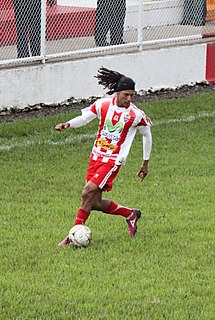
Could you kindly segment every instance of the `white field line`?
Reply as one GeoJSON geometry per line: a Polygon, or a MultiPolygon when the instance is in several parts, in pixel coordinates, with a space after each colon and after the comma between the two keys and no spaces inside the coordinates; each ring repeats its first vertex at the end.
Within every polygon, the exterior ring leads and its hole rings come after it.
{"type": "Polygon", "coordinates": [[[196,115],[192,115],[188,117],[175,119],[161,120],[162,121],[153,122],[153,124],[157,126],[158,125],[162,125],[172,123],[176,123],[189,122],[193,122],[199,119],[206,118],[211,118],[215,117],[215,111],[214,111],[210,113],[204,112],[200,113],[196,115]]]}
{"type": "MultiPolygon", "coordinates": [[[[68,137],[64,140],[60,141],[44,140],[38,140],[33,139],[31,140],[27,140],[21,143],[13,143],[5,145],[0,145],[0,151],[8,151],[13,148],[17,147],[19,148],[30,147],[34,147],[40,145],[63,145],[70,144],[73,142],[78,141],[80,142],[87,139],[93,139],[95,138],[95,134],[79,134],[81,135],[77,135],[69,137],[68,137]]],[[[188,117],[181,118],[175,119],[171,119],[152,122],[155,126],[164,125],[172,123],[194,122],[196,120],[204,118],[211,118],[215,117],[215,111],[211,112],[212,113],[203,112],[196,115],[192,115],[188,117]]]]}
{"type": "Polygon", "coordinates": [[[9,145],[0,145],[0,151],[3,150],[9,150],[12,148],[16,147],[21,148],[28,147],[32,147],[40,145],[63,145],[70,144],[75,141],[81,142],[82,141],[88,139],[95,138],[95,134],[81,134],[79,135],[68,137],[64,140],[60,141],[44,140],[38,140],[31,139],[33,140],[27,140],[21,143],[13,143],[9,145]]]}

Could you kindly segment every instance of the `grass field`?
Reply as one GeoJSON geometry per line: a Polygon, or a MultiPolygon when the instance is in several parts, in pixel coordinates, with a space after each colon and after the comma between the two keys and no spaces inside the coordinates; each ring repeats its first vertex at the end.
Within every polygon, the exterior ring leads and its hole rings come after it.
{"type": "Polygon", "coordinates": [[[139,223],[137,235],[133,238],[127,237],[127,225],[123,218],[115,217],[98,212],[92,212],[87,224],[92,229],[93,241],[87,249],[58,248],[56,244],[66,236],[72,224],[80,203],[81,192],[84,184],[88,160],[97,127],[97,120],[84,127],[74,130],[66,130],[58,135],[53,129],[54,125],[74,117],[79,112],[0,124],[1,208],[1,302],[0,319],[18,319],[22,320],[39,319],[122,320],[126,319],[133,320],[215,320],[215,205],[214,201],[215,189],[215,94],[211,92],[178,99],[159,101],[141,106],[154,122],[152,130],[153,138],[153,149],[149,166],[149,175],[142,184],[136,176],[142,160],[142,149],[141,136],[137,134],[125,167],[122,168],[115,182],[113,190],[107,195],[115,201],[126,206],[141,208],[144,214],[139,223]]]}

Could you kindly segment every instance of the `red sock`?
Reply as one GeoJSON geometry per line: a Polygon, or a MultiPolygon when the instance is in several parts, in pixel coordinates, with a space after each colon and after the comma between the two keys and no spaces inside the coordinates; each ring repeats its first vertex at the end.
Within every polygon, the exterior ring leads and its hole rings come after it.
{"type": "Polygon", "coordinates": [[[89,213],[84,210],[80,208],[79,207],[76,217],[74,224],[74,225],[81,224],[85,224],[86,221],[90,214],[91,213],[89,213]]]}
{"type": "Polygon", "coordinates": [[[127,218],[132,214],[133,210],[131,209],[117,204],[112,201],[111,202],[110,206],[106,209],[105,213],[115,215],[120,215],[126,218],[127,218]]]}

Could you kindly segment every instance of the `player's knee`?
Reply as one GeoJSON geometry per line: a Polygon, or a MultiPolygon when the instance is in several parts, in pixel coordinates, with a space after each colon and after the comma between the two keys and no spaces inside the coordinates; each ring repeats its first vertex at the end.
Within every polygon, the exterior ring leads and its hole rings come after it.
{"type": "Polygon", "coordinates": [[[82,199],[92,199],[94,195],[95,191],[95,189],[94,191],[91,187],[90,189],[90,186],[86,185],[83,190],[82,193],[82,199]]]}

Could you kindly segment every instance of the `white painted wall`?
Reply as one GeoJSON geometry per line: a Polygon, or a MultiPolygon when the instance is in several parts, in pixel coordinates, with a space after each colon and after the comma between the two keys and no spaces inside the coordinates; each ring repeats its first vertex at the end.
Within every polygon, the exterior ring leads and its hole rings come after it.
{"type": "Polygon", "coordinates": [[[89,58],[81,60],[46,64],[37,66],[26,66],[0,70],[0,109],[10,106],[14,106],[21,107],[29,105],[34,105],[38,103],[44,103],[49,104],[61,102],[71,97],[80,98],[87,98],[91,96],[103,96],[105,92],[102,87],[97,85],[97,81],[94,76],[100,66],[104,66],[125,74],[135,80],[137,92],[141,90],[168,88],[193,83],[205,81],[206,57],[206,44],[198,44],[184,46],[164,48],[157,50],[149,50],[135,53],[89,58]]]}

